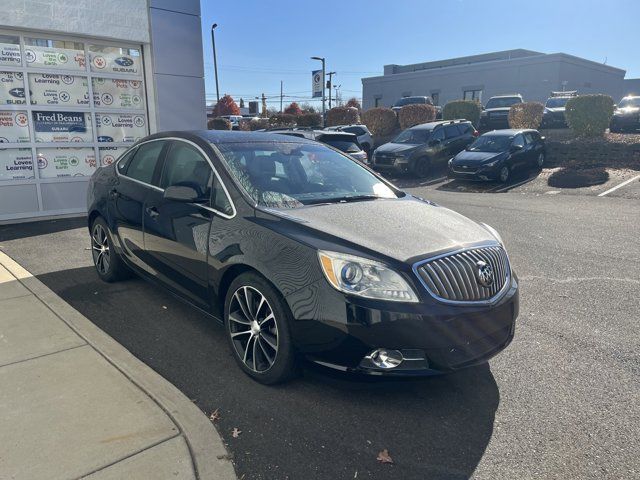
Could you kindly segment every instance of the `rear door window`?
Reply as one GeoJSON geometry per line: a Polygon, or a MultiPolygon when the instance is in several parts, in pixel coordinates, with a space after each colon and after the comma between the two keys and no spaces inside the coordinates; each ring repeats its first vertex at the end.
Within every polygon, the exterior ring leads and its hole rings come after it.
{"type": "Polygon", "coordinates": [[[165,141],[153,141],[142,144],[138,147],[126,170],[126,176],[135,180],[148,184],[152,183],[154,172],[159,159],[160,154],[165,144],[165,141]]]}

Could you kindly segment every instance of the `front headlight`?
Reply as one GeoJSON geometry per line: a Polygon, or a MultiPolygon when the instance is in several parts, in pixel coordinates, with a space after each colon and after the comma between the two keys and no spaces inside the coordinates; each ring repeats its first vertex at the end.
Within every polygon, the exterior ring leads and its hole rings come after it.
{"type": "Polygon", "coordinates": [[[359,257],[335,252],[319,251],[319,260],[323,271],[326,278],[333,287],[342,292],[366,298],[393,301],[415,303],[419,301],[417,295],[406,281],[397,273],[382,263],[359,257]]]}

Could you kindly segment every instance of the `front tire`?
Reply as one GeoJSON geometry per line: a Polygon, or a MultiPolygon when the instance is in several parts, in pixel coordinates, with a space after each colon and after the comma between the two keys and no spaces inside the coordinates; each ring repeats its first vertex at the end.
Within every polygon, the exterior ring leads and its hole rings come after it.
{"type": "Polygon", "coordinates": [[[510,175],[510,171],[508,166],[505,165],[500,169],[499,174],[499,181],[502,183],[506,183],[509,179],[510,175]]]}
{"type": "Polygon", "coordinates": [[[252,272],[247,272],[237,277],[231,284],[226,295],[224,313],[227,336],[234,358],[242,370],[256,381],[265,384],[273,384],[285,382],[296,375],[295,353],[288,326],[292,316],[281,294],[264,277],[252,272]]]}
{"type": "Polygon", "coordinates": [[[106,223],[103,218],[99,217],[94,222],[91,227],[91,239],[92,255],[96,271],[101,280],[110,283],[118,281],[126,278],[131,274],[119,254],[115,251],[113,237],[106,223]]]}
{"type": "Polygon", "coordinates": [[[536,161],[536,165],[538,169],[542,169],[544,165],[545,158],[545,154],[541,152],[538,156],[536,161]]]}
{"type": "Polygon", "coordinates": [[[431,160],[427,157],[421,157],[416,159],[413,165],[412,170],[415,176],[419,178],[423,178],[427,177],[430,172],[431,168],[431,160]]]}

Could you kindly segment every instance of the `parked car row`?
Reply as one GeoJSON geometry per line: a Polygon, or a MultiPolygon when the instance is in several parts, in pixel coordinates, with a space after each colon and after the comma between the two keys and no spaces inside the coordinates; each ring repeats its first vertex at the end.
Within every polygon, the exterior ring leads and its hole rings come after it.
{"type": "Polygon", "coordinates": [[[353,158],[363,163],[367,163],[368,157],[366,152],[359,142],[356,134],[345,131],[333,130],[324,130],[300,127],[294,127],[292,128],[282,128],[270,129],[269,131],[275,133],[313,140],[326,144],[348,154],[353,158]]]}

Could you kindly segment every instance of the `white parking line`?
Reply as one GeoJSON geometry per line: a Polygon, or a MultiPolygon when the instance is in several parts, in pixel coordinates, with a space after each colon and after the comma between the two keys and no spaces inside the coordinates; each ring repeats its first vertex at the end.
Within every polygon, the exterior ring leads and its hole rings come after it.
{"type": "Polygon", "coordinates": [[[420,186],[429,186],[437,183],[448,178],[447,176],[444,176],[442,177],[430,180],[422,185],[420,186]]]}
{"type": "Polygon", "coordinates": [[[492,192],[497,193],[505,191],[516,187],[526,183],[530,181],[536,177],[530,177],[518,183],[508,185],[503,187],[498,186],[493,189],[488,190],[487,192],[492,192]]]}
{"type": "Polygon", "coordinates": [[[640,178],[640,175],[638,175],[634,177],[625,181],[614,187],[606,191],[599,194],[598,196],[600,197],[605,196],[610,193],[640,178]]]}

